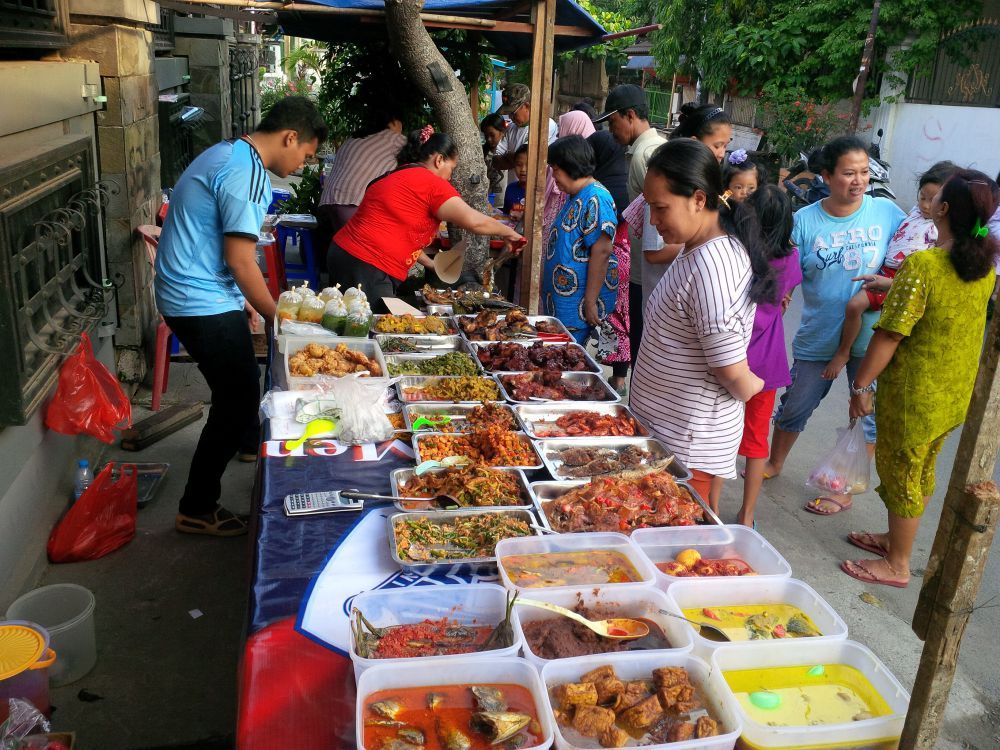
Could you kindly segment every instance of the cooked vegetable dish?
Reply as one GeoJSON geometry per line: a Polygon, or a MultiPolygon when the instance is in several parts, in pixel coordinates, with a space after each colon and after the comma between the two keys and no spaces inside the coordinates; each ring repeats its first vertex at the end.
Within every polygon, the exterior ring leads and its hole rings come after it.
{"type": "Polygon", "coordinates": [[[453,332],[445,319],[435,315],[421,316],[416,316],[409,314],[399,316],[390,314],[378,317],[375,323],[374,330],[379,333],[397,333],[445,335],[453,332]]]}
{"type": "Polygon", "coordinates": [[[421,387],[407,387],[403,389],[404,401],[442,401],[459,402],[482,401],[502,401],[497,383],[489,378],[466,376],[460,377],[444,377],[431,381],[421,387]]]}
{"type": "MultiPolygon", "coordinates": [[[[428,472],[414,477],[399,488],[401,494],[406,496],[431,498],[438,495],[449,495],[455,499],[459,507],[517,506],[529,504],[523,496],[523,489],[515,474],[480,464],[459,468],[447,468],[428,472]]],[[[403,502],[407,509],[429,508],[427,503],[421,505],[414,501],[403,502]]]]}
{"type": "Polygon", "coordinates": [[[473,359],[469,354],[456,351],[428,358],[406,360],[401,362],[387,364],[390,376],[407,375],[438,375],[442,376],[457,375],[474,376],[478,374],[478,369],[473,359]]]}
{"type": "Polygon", "coordinates": [[[417,514],[395,519],[394,530],[397,554],[401,560],[412,562],[425,562],[493,557],[496,545],[501,539],[530,536],[534,533],[525,520],[508,512],[465,514],[439,523],[417,514]]]}

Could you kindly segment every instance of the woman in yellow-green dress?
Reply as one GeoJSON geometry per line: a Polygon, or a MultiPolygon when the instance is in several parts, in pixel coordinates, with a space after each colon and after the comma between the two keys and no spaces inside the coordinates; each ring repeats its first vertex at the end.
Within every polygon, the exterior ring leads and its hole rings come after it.
{"type": "Polygon", "coordinates": [[[870,345],[851,386],[850,417],[856,418],[872,412],[874,384],[878,378],[876,466],[881,483],[877,490],[888,510],[888,533],[852,532],[847,539],[856,546],[881,556],[877,559],[846,561],[840,566],[845,573],[861,581],[904,588],[910,579],[910,556],[923,511],[934,490],[934,463],[948,433],[964,421],[976,376],[982,345],[988,300],[994,288],[994,262],[1000,245],[986,227],[1000,200],[1000,187],[982,172],[960,169],[947,181],[932,203],[932,215],[938,230],[938,247],[914,253],[908,257],[893,281],[870,345]]]}

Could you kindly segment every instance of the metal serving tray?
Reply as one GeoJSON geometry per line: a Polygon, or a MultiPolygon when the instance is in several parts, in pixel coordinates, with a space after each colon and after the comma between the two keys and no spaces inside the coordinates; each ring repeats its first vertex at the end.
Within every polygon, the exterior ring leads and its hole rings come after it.
{"type": "MultiPolygon", "coordinates": [[[[651,433],[631,411],[628,407],[620,403],[578,402],[563,402],[541,403],[535,402],[529,405],[519,405],[513,408],[522,427],[529,436],[535,439],[592,440],[600,436],[585,435],[572,437],[547,435],[538,431],[542,424],[548,422],[554,423],[557,419],[571,412],[586,412],[617,417],[627,416],[635,420],[637,427],[637,434],[633,437],[650,437],[651,433]]],[[[621,438],[632,436],[607,436],[621,438]]]]}
{"type": "MultiPolygon", "coordinates": [[[[425,460],[421,455],[420,444],[421,440],[431,436],[447,435],[448,436],[461,436],[469,433],[418,432],[413,434],[412,440],[412,444],[414,451],[417,466],[425,460]]],[[[543,466],[536,444],[528,438],[522,433],[515,433],[522,437],[528,444],[536,457],[536,463],[532,465],[504,466],[490,467],[493,468],[511,468],[527,470],[541,470],[543,466]]]]}
{"type": "Polygon", "coordinates": [[[460,350],[467,347],[467,342],[461,337],[457,335],[442,336],[405,334],[386,334],[380,333],[375,335],[375,339],[383,349],[383,353],[387,355],[393,355],[407,352],[386,352],[384,348],[387,339],[399,338],[404,340],[416,347],[419,352],[436,353],[446,353],[450,351],[460,350]]]}
{"type": "MultiPolygon", "coordinates": [[[[510,403],[514,404],[537,405],[546,403],[553,404],[572,404],[616,403],[620,402],[620,396],[604,379],[601,375],[594,373],[566,372],[561,374],[563,380],[584,382],[588,384],[600,384],[603,393],[608,397],[599,402],[567,399],[542,401],[519,401],[513,398],[507,390],[504,383],[504,377],[520,373],[498,373],[494,375],[498,383],[503,397],[510,403]]],[[[532,371],[537,374],[541,371],[532,371]]]]}
{"type": "MultiPolygon", "coordinates": [[[[538,512],[546,527],[555,530],[547,516],[546,509],[548,505],[556,501],[570,490],[590,483],[590,480],[557,480],[533,482],[529,485],[533,494],[538,512]]],[[[677,484],[690,494],[694,501],[702,507],[706,521],[704,525],[722,525],[722,521],[708,506],[704,499],[685,481],[678,481],[677,484]]]]}
{"type": "MultiPolygon", "coordinates": [[[[392,332],[378,331],[376,325],[383,319],[391,316],[387,314],[377,314],[372,316],[371,331],[379,335],[385,334],[388,335],[396,335],[405,336],[410,335],[433,336],[445,336],[456,335],[458,331],[455,323],[450,316],[446,316],[438,315],[437,317],[443,318],[447,327],[447,333],[443,334],[409,334],[401,332],[394,334],[392,332]]],[[[414,315],[413,317],[419,319],[428,316],[420,315],[414,315]]],[[[403,316],[394,316],[398,318],[403,316]]]]}
{"type": "MultiPolygon", "coordinates": [[[[408,513],[440,511],[453,513],[476,509],[503,510],[537,510],[534,499],[523,471],[519,469],[501,468],[496,470],[511,475],[516,480],[521,491],[521,504],[509,506],[473,506],[465,507],[452,511],[445,511],[437,506],[430,505],[430,500],[422,504],[415,501],[409,501],[397,500],[394,504],[399,511],[408,513]]],[[[390,476],[391,488],[391,494],[397,497],[410,495],[405,486],[415,478],[415,467],[395,469],[390,476]]],[[[449,470],[445,468],[430,469],[427,473],[437,473],[449,470]]]]}
{"type": "MultiPolygon", "coordinates": [[[[424,387],[431,382],[445,378],[455,378],[461,376],[401,376],[396,381],[395,385],[399,400],[402,404],[415,403],[452,403],[479,404],[483,401],[465,401],[455,402],[438,400],[407,398],[404,389],[418,387],[424,387]]],[[[480,378],[496,384],[496,380],[488,375],[480,378]]],[[[501,388],[500,395],[494,400],[499,402],[505,398],[501,388]]]]}
{"type": "MultiPolygon", "coordinates": [[[[585,476],[577,477],[570,477],[560,473],[565,462],[550,457],[548,453],[560,450],[578,448],[604,448],[618,451],[628,446],[635,446],[652,454],[654,461],[670,458],[670,463],[666,467],[677,480],[690,480],[691,474],[661,442],[652,438],[630,437],[592,437],[584,443],[577,439],[544,439],[536,442],[536,447],[546,468],[555,480],[563,479],[590,478],[585,476]]],[[[634,468],[640,468],[649,465],[645,462],[634,468]]]]}
{"type": "MultiPolygon", "coordinates": [[[[538,524],[534,514],[528,510],[521,509],[509,510],[481,509],[459,511],[439,511],[419,513],[397,513],[388,517],[388,538],[391,557],[401,568],[420,574],[435,572],[456,566],[471,566],[496,565],[496,556],[473,558],[444,558],[432,562],[403,560],[399,557],[396,537],[396,523],[417,518],[426,518],[433,522],[451,521],[466,516],[478,514],[504,514],[521,518],[530,524],[538,524]]],[[[540,531],[533,529],[531,536],[542,535],[540,531]]]]}
{"type": "Polygon", "coordinates": [[[468,343],[463,341],[463,347],[452,352],[421,352],[392,354],[384,355],[387,365],[400,364],[407,362],[412,362],[432,359],[436,357],[455,352],[459,352],[470,357],[475,365],[477,375],[481,375],[484,370],[475,353],[468,348],[468,343]]]}
{"type": "MultiPolygon", "coordinates": [[[[529,315],[527,318],[529,323],[534,326],[539,322],[544,322],[552,324],[557,328],[559,332],[567,337],[567,342],[575,341],[564,324],[557,318],[550,316],[529,315]]],[[[466,315],[455,315],[454,320],[459,330],[460,335],[471,342],[480,341],[484,341],[484,339],[476,339],[472,338],[461,329],[459,322],[464,319],[474,320],[477,316],[474,314],[466,315]]],[[[532,341],[537,340],[537,337],[529,336],[521,337],[519,336],[514,338],[502,339],[506,341],[532,341]]],[[[503,320],[506,316],[504,313],[497,316],[498,320],[503,320]]]]}
{"type": "Polygon", "coordinates": [[[445,316],[450,317],[454,314],[453,306],[449,304],[426,304],[425,307],[427,314],[432,315],[445,316]]]}
{"type": "MultiPolygon", "coordinates": [[[[467,425],[463,421],[466,415],[480,404],[457,404],[445,402],[406,403],[403,408],[403,415],[405,423],[411,432],[414,423],[421,417],[434,417],[447,416],[451,417],[453,426],[457,421],[461,423],[456,426],[456,430],[464,431],[467,425]]],[[[510,405],[500,402],[493,402],[510,413],[514,420],[512,431],[518,431],[519,423],[510,405]]],[[[420,432],[434,432],[439,431],[429,428],[421,428],[420,432]]]]}
{"type": "MultiPolygon", "coordinates": [[[[554,347],[574,348],[580,350],[588,369],[583,371],[563,371],[567,372],[581,372],[602,373],[602,368],[581,345],[574,343],[543,341],[542,345],[547,348],[554,347]]],[[[488,341],[472,341],[468,342],[474,353],[478,363],[478,351],[499,344],[520,346],[526,348],[533,346],[539,339],[533,340],[522,340],[498,342],[488,341]]],[[[510,372],[507,370],[487,370],[487,372],[510,372]]],[[[480,364],[485,371],[485,366],[480,364]]]]}

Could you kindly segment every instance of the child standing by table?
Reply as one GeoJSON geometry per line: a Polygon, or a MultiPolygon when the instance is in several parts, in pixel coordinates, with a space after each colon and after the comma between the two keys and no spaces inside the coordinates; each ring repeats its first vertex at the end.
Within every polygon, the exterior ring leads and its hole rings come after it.
{"type": "Polygon", "coordinates": [[[918,202],[900,224],[889,243],[884,262],[877,274],[864,277],[865,281],[861,290],[850,299],[847,305],[839,348],[823,372],[822,377],[829,380],[835,380],[850,357],[850,350],[861,329],[863,313],[869,310],[880,311],[893,279],[906,257],[914,252],[933,247],[937,239],[937,230],[931,217],[930,209],[933,198],[957,167],[951,161],[943,161],[935,164],[919,178],[918,202]]]}
{"type": "Polygon", "coordinates": [[[773,301],[758,301],[746,357],[750,370],[764,381],[764,388],[746,403],[743,436],[737,454],[746,458],[742,505],[738,514],[738,523],[754,526],[754,509],[764,477],[764,470],[769,454],[768,436],[777,389],[791,384],[782,317],[793,290],[803,281],[798,250],[791,242],[793,222],[791,204],[786,193],[774,185],[764,185],[749,196],[747,202],[758,214],[765,257],[774,271],[777,293],[773,301]]]}

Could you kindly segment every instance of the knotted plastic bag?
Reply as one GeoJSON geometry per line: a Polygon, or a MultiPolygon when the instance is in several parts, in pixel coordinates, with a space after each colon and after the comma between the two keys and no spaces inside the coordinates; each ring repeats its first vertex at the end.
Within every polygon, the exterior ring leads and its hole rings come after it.
{"type": "Polygon", "coordinates": [[[328,394],[340,407],[340,430],[336,438],[343,444],[358,445],[386,440],[392,437],[394,430],[382,406],[382,397],[389,383],[385,379],[368,377],[360,374],[351,374],[337,379],[329,385],[328,394]]]}
{"type": "Polygon", "coordinates": [[[84,332],[77,350],[63,363],[60,372],[57,390],[48,405],[45,416],[45,424],[54,431],[69,435],[88,434],[106,443],[114,442],[113,430],[131,427],[131,404],[116,377],[95,357],[89,336],[84,332]]]}
{"type": "Polygon", "coordinates": [[[126,464],[120,466],[120,475],[117,481],[113,478],[114,464],[108,463],[51,532],[47,547],[48,558],[52,563],[75,562],[100,558],[128,543],[135,535],[138,494],[138,476],[134,465],[126,464]]]}
{"type": "Polygon", "coordinates": [[[820,461],[810,474],[806,485],[823,491],[838,494],[860,494],[869,488],[871,460],[868,453],[861,420],[854,420],[849,427],[837,429],[838,436],[837,443],[831,452],[820,461]]]}

